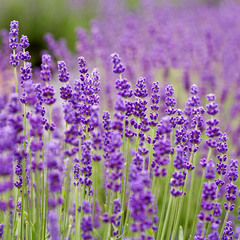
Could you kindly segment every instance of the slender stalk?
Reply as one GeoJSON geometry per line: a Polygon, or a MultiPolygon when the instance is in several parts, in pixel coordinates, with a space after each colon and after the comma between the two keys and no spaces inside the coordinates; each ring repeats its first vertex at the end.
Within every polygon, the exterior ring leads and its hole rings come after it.
{"type": "MultiPolygon", "coordinates": [[[[121,193],[121,204],[123,203],[124,189],[124,179],[126,180],[127,171],[125,168],[125,172],[124,170],[122,176],[121,193]]],[[[126,138],[125,133],[126,125],[125,116],[123,120],[124,122],[123,137],[123,143],[122,148],[123,156],[125,159],[125,146],[126,138]]],[[[127,167],[127,158],[126,160],[126,169],[127,167]]],[[[122,209],[123,211],[123,208],[122,209]]]]}
{"type": "Polygon", "coordinates": [[[126,234],[127,228],[128,230],[129,222],[129,218],[130,214],[129,207],[130,203],[128,203],[127,211],[126,216],[124,227],[122,237],[123,240],[124,238],[124,237],[126,234]]]}
{"type": "Polygon", "coordinates": [[[177,205],[177,200],[175,197],[173,200],[171,215],[170,218],[167,232],[167,236],[166,239],[169,239],[170,237],[171,232],[173,224],[174,221],[173,221],[175,217],[176,213],[177,205]]]}
{"type": "Polygon", "coordinates": [[[227,210],[224,220],[221,230],[220,235],[220,239],[222,239],[223,232],[225,227],[226,223],[227,222],[230,211],[228,210],[227,210]]]}
{"type": "Polygon", "coordinates": [[[94,223],[95,213],[96,202],[97,190],[97,162],[94,161],[93,163],[94,179],[93,183],[94,187],[94,194],[93,199],[94,197],[93,202],[93,221],[94,223]]]}
{"type": "MultiPolygon", "coordinates": [[[[18,204],[16,204],[14,210],[14,215],[13,226],[13,230],[12,234],[15,240],[15,235],[17,226],[18,224],[17,223],[18,219],[17,221],[17,214],[18,216],[17,211],[17,205],[18,204]]],[[[20,189],[17,190],[17,194],[16,203],[19,203],[18,202],[18,201],[20,194],[20,189]]]]}
{"type": "Polygon", "coordinates": [[[170,162],[167,167],[167,171],[168,173],[165,179],[165,181],[164,186],[165,184],[163,199],[162,209],[159,221],[158,231],[157,235],[157,239],[160,239],[161,233],[161,229],[162,231],[164,221],[162,220],[164,220],[164,216],[166,209],[168,197],[168,193],[169,183],[171,175],[171,170],[172,166],[171,168],[172,161],[170,159],[170,162]]]}
{"type": "MultiPolygon", "coordinates": [[[[127,145],[127,149],[126,164],[126,170],[125,174],[124,189],[123,196],[121,204],[122,210],[122,215],[120,227],[120,233],[122,230],[124,219],[124,211],[126,199],[127,185],[128,179],[128,175],[130,163],[128,158],[129,152],[130,142],[129,144],[129,140],[128,138],[127,145]]],[[[123,183],[122,184],[123,186],[123,183]]]]}
{"type": "Polygon", "coordinates": [[[172,206],[173,197],[174,196],[170,195],[170,198],[167,210],[166,216],[164,221],[163,230],[161,234],[161,238],[159,238],[160,236],[160,232],[159,230],[158,235],[157,239],[165,240],[164,239],[166,238],[164,238],[167,226],[170,213],[171,206],[172,206]]]}
{"type": "Polygon", "coordinates": [[[180,199],[180,201],[178,211],[176,220],[174,224],[173,232],[171,238],[171,240],[175,240],[174,239],[176,235],[180,219],[182,209],[184,197],[184,195],[186,191],[187,182],[189,171],[187,171],[187,173],[185,183],[183,189],[183,193],[180,199]]]}
{"type": "Polygon", "coordinates": [[[75,207],[75,238],[76,240],[80,239],[78,237],[78,226],[79,228],[78,223],[78,186],[75,186],[75,202],[76,200],[75,207]]]}
{"type": "MultiPolygon", "coordinates": [[[[10,211],[11,210],[7,209],[4,219],[5,224],[4,231],[4,239],[9,239],[10,225],[10,211]]],[[[10,196],[10,190],[6,195],[7,199],[5,200],[8,200],[10,196]]]]}
{"type": "MultiPolygon", "coordinates": [[[[24,240],[24,218],[25,202],[24,204],[25,195],[26,177],[26,168],[25,157],[22,161],[22,178],[23,178],[22,182],[23,182],[22,186],[22,190],[21,207],[21,239],[24,240]]],[[[27,111],[27,106],[28,105],[24,104],[24,135],[26,139],[27,123],[26,117],[27,111]]],[[[26,140],[24,140],[24,150],[26,150],[26,140]]]]}
{"type": "MultiPolygon", "coordinates": [[[[35,178],[36,184],[36,236],[41,236],[39,235],[40,221],[41,223],[40,214],[40,176],[39,171],[40,170],[36,169],[36,174],[35,178]]],[[[36,160],[38,166],[39,163],[39,152],[37,152],[36,155],[36,160]]]]}
{"type": "MultiPolygon", "coordinates": [[[[183,239],[186,239],[186,236],[188,228],[189,217],[191,212],[192,206],[193,201],[191,201],[193,198],[194,183],[195,179],[195,174],[196,170],[195,169],[192,171],[191,182],[189,196],[186,200],[188,201],[186,203],[187,205],[189,200],[189,207],[187,207],[187,211],[186,216],[184,227],[184,235],[183,239]]],[[[193,165],[196,166],[196,154],[192,154],[194,155],[193,158],[193,165]]]]}
{"type": "MultiPolygon", "coordinates": [[[[192,226],[192,230],[190,236],[191,234],[191,240],[195,239],[194,238],[194,234],[196,229],[197,217],[198,214],[200,209],[201,197],[202,192],[203,188],[203,184],[205,176],[205,167],[203,170],[201,179],[200,184],[200,188],[198,193],[196,210],[194,216],[194,222],[192,226]]],[[[212,150],[213,149],[209,148],[207,159],[207,164],[211,156],[212,150]]]]}

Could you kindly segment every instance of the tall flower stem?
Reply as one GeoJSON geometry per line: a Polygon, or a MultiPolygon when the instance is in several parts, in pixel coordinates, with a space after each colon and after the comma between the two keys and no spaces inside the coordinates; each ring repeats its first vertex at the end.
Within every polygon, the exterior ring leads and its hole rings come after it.
{"type": "MultiPolygon", "coordinates": [[[[184,195],[186,191],[187,182],[188,178],[189,171],[187,171],[187,173],[185,183],[183,189],[183,193],[181,197],[180,196],[180,201],[178,209],[177,217],[175,222],[174,225],[173,232],[171,238],[171,240],[175,240],[174,239],[176,235],[180,219],[182,209],[183,205],[184,195]]],[[[191,160],[191,155],[190,158],[191,160]]]]}
{"type": "MultiPolygon", "coordinates": [[[[13,226],[13,230],[12,234],[15,236],[16,231],[17,227],[18,224],[16,223],[18,222],[17,217],[18,213],[17,215],[17,204],[16,204],[16,205],[14,209],[14,215],[13,226]]],[[[17,194],[16,203],[19,202],[18,201],[20,194],[20,189],[17,190],[17,194]]]]}
{"type": "Polygon", "coordinates": [[[78,234],[78,227],[79,229],[78,222],[78,186],[75,186],[75,203],[76,201],[75,206],[75,239],[77,240],[79,239],[78,234]]]}
{"type": "MultiPolygon", "coordinates": [[[[126,199],[127,185],[128,180],[128,176],[129,168],[130,164],[128,156],[129,152],[130,142],[129,144],[129,140],[128,138],[127,145],[127,149],[126,164],[125,178],[124,185],[124,189],[122,201],[121,203],[122,211],[123,214],[122,215],[120,227],[120,231],[121,233],[122,229],[124,221],[124,211],[126,199]]],[[[122,184],[123,186],[123,181],[122,184]]]]}
{"type": "MultiPolygon", "coordinates": [[[[22,188],[21,209],[21,239],[24,240],[24,218],[25,202],[25,195],[26,177],[26,170],[25,157],[22,161],[22,175],[23,181],[22,188]]],[[[28,105],[24,104],[24,135],[26,139],[27,125],[27,120],[26,116],[27,112],[27,106],[28,105]]],[[[24,150],[26,150],[26,140],[24,140],[24,150]]]]}
{"type": "MultiPolygon", "coordinates": [[[[201,200],[201,196],[203,188],[203,184],[205,176],[205,169],[204,167],[202,174],[200,185],[200,188],[198,193],[196,210],[194,216],[194,222],[192,228],[191,235],[190,233],[191,237],[191,240],[195,239],[194,238],[194,234],[196,229],[197,217],[198,214],[200,209],[201,200]]],[[[207,164],[211,156],[212,149],[210,147],[209,149],[207,159],[207,164]]]]}
{"type": "Polygon", "coordinates": [[[166,216],[164,222],[163,229],[161,233],[161,239],[160,236],[160,232],[159,230],[158,235],[157,239],[165,240],[164,239],[166,238],[164,238],[168,222],[169,217],[172,204],[173,198],[172,194],[171,196],[170,194],[170,198],[167,210],[166,216]]]}
{"type": "Polygon", "coordinates": [[[228,210],[227,210],[224,220],[220,233],[220,239],[222,239],[223,232],[225,227],[226,223],[227,222],[230,211],[228,210]]]}
{"type": "MultiPolygon", "coordinates": [[[[167,167],[167,173],[168,173],[166,177],[165,176],[164,187],[165,185],[164,191],[163,202],[162,209],[159,221],[158,231],[157,235],[157,239],[160,239],[161,233],[163,226],[164,215],[166,210],[167,202],[169,193],[168,188],[169,190],[169,184],[172,172],[173,167],[172,160],[173,162],[173,158],[171,154],[170,156],[170,161],[167,167]]],[[[171,146],[173,146],[174,138],[174,130],[173,130],[170,137],[171,139],[171,146]]],[[[170,205],[170,202],[169,203],[170,205]]]]}
{"type": "Polygon", "coordinates": [[[170,237],[171,232],[173,224],[174,221],[173,221],[175,217],[176,213],[177,205],[177,199],[175,198],[174,197],[172,205],[172,209],[171,213],[172,211],[170,218],[167,232],[167,236],[166,239],[169,239],[170,237]]]}
{"type": "MultiPolygon", "coordinates": [[[[39,236],[40,224],[41,220],[40,222],[40,200],[39,202],[40,198],[40,176],[39,171],[40,170],[36,169],[36,174],[35,178],[36,184],[36,236],[39,236]]],[[[39,152],[37,152],[36,155],[36,160],[38,166],[39,163],[39,152]]]]}
{"type": "MultiPolygon", "coordinates": [[[[127,170],[127,158],[126,161],[126,166],[125,171],[123,171],[122,177],[121,192],[121,200],[122,212],[123,210],[123,205],[124,191],[125,193],[124,186],[124,179],[126,182],[127,170]]],[[[125,116],[123,120],[124,121],[123,136],[123,146],[122,144],[123,157],[125,157],[125,144],[126,140],[125,131],[126,125],[125,116]]]]}
{"type": "MultiPolygon", "coordinates": [[[[186,200],[187,200],[186,205],[189,201],[189,207],[187,209],[186,217],[184,227],[185,225],[184,230],[184,239],[186,238],[186,234],[187,234],[189,218],[191,212],[192,206],[192,202],[194,201],[190,201],[193,199],[193,194],[195,178],[195,174],[196,170],[194,170],[192,171],[191,182],[189,196],[186,200]]],[[[193,153],[193,165],[196,166],[196,153],[193,153]]]]}

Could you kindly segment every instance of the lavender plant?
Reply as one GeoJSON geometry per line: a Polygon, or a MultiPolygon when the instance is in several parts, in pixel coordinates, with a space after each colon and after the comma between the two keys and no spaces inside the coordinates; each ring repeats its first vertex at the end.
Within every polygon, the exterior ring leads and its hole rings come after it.
{"type": "MultiPolygon", "coordinates": [[[[32,73],[29,54],[26,50],[29,45],[28,38],[23,35],[18,43],[18,21],[12,21],[10,30],[9,45],[13,52],[9,59],[17,82],[14,93],[5,97],[0,97],[0,160],[1,166],[0,239],[99,239],[107,240],[114,239],[148,240],[179,239],[240,239],[239,226],[239,212],[240,194],[238,174],[238,162],[235,158],[233,147],[225,132],[224,123],[218,120],[217,114],[224,110],[217,102],[216,94],[207,94],[207,103],[196,84],[186,87],[189,91],[185,106],[182,104],[184,96],[179,99],[178,92],[173,84],[166,84],[160,81],[152,82],[149,89],[149,78],[141,77],[133,84],[134,80],[128,81],[126,77],[131,71],[117,53],[108,56],[108,61],[114,65],[106,70],[115,76],[115,89],[110,93],[115,100],[111,108],[106,107],[102,91],[106,80],[100,79],[101,69],[94,68],[91,73],[85,57],[78,57],[79,76],[73,80],[65,60],[58,61],[56,74],[49,54],[42,55],[41,71],[32,73]],[[59,106],[58,118],[54,118],[53,110],[59,106]],[[13,64],[13,60],[19,61],[20,75],[18,74],[17,64],[13,64]],[[53,121],[60,118],[61,123],[53,121]]],[[[185,79],[189,77],[185,68],[185,79]]]]}

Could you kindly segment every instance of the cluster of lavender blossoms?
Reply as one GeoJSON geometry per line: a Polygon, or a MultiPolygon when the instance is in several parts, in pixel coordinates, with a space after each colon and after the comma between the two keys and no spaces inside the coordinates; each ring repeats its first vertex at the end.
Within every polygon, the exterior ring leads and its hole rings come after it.
{"type": "Polygon", "coordinates": [[[115,79],[115,89],[110,93],[114,101],[107,108],[103,89],[110,87],[100,77],[101,69],[94,68],[91,72],[85,57],[80,56],[77,60],[79,75],[73,79],[63,58],[54,67],[54,57],[43,53],[41,70],[34,72],[31,67],[28,38],[23,34],[19,41],[18,21],[11,21],[9,34],[10,60],[15,78],[15,92],[0,97],[0,193],[0,239],[41,240],[49,239],[146,240],[182,239],[201,240],[240,239],[240,195],[237,154],[232,145],[223,122],[218,117],[224,109],[217,101],[216,95],[211,93],[203,99],[197,84],[189,86],[186,100],[174,85],[159,81],[151,82],[150,87],[148,78],[138,76],[137,81],[127,79],[131,74],[131,70],[116,52],[108,56],[108,60],[113,66],[107,70],[115,79]]]}

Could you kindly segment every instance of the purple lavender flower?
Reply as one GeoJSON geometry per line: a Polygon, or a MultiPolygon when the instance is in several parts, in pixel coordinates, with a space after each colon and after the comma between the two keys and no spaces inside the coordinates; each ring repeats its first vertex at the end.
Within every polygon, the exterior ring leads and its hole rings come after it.
{"type": "Polygon", "coordinates": [[[121,74],[125,71],[125,67],[124,66],[121,62],[121,59],[117,53],[113,53],[111,56],[112,58],[113,68],[113,72],[117,74],[121,74]]]}
{"type": "Polygon", "coordinates": [[[54,239],[59,240],[60,238],[60,234],[58,222],[58,216],[55,210],[51,210],[48,215],[49,221],[49,230],[52,237],[54,237],[54,239]]]}
{"type": "Polygon", "coordinates": [[[64,82],[66,83],[69,79],[69,72],[67,72],[67,68],[65,62],[63,61],[59,61],[58,64],[58,68],[59,76],[58,74],[59,80],[60,82],[64,82]]]}
{"type": "Polygon", "coordinates": [[[19,40],[18,35],[19,30],[18,27],[18,21],[12,20],[14,21],[11,21],[10,25],[9,40],[9,47],[14,50],[18,47],[18,38],[19,40]]]}
{"type": "Polygon", "coordinates": [[[51,78],[51,71],[50,69],[51,57],[50,55],[44,54],[42,57],[41,72],[40,76],[43,81],[45,82],[49,82],[51,78]]]}

